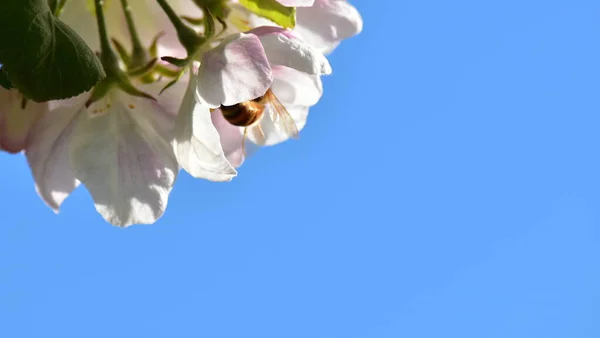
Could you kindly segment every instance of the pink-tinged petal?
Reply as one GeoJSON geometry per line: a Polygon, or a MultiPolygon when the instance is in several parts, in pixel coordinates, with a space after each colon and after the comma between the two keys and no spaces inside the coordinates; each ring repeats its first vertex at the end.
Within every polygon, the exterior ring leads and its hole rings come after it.
{"type": "Polygon", "coordinates": [[[326,75],[331,73],[331,67],[325,56],[320,52],[302,40],[293,35],[291,31],[282,28],[267,26],[263,26],[247,32],[258,36],[263,46],[268,59],[271,65],[280,65],[295,69],[313,75],[326,75]]]}
{"type": "Polygon", "coordinates": [[[309,107],[305,106],[291,105],[288,109],[289,114],[291,115],[294,120],[299,131],[300,131],[305,127],[309,113],[309,107]]]}
{"type": "Polygon", "coordinates": [[[243,138],[243,128],[235,126],[226,121],[221,111],[217,109],[211,113],[212,122],[220,136],[221,146],[227,159],[234,168],[240,167],[244,160],[244,154],[242,146],[243,138]]]}
{"type": "Polygon", "coordinates": [[[294,31],[303,39],[323,53],[328,54],[343,40],[359,34],[362,30],[363,26],[363,21],[359,12],[349,3],[345,0],[315,0],[314,6],[306,8],[297,8],[297,24],[294,31]]]}
{"type": "MultiPolygon", "coordinates": [[[[255,144],[261,146],[272,146],[287,141],[290,136],[278,125],[278,116],[270,108],[262,117],[258,125],[255,125],[249,128],[248,135],[249,140],[255,144]]],[[[296,126],[299,131],[305,126],[308,113],[309,107],[302,106],[288,105],[286,109],[295,122],[296,126]]]]}
{"type": "Polygon", "coordinates": [[[240,33],[227,38],[218,46],[204,55],[197,75],[197,94],[200,100],[209,108],[216,108],[222,105],[232,105],[262,96],[271,85],[272,81],[272,72],[261,42],[255,35],[240,33]]]}
{"type": "MultiPolygon", "coordinates": [[[[286,109],[288,113],[294,120],[294,121],[299,132],[305,126],[308,113],[309,107],[317,103],[322,95],[322,83],[319,76],[311,75],[289,68],[281,66],[273,66],[274,81],[271,89],[279,101],[286,109]]],[[[282,126],[282,121],[272,108],[267,105],[267,110],[261,119],[259,126],[254,126],[249,128],[248,135],[249,139],[254,143],[261,146],[268,146],[277,144],[288,140],[290,136],[282,126]]]]}
{"type": "Polygon", "coordinates": [[[289,7],[309,7],[313,5],[315,1],[316,0],[277,0],[278,2],[284,6],[289,7]]]}
{"type": "Polygon", "coordinates": [[[12,153],[17,153],[23,150],[26,146],[27,138],[36,122],[49,110],[47,102],[43,103],[37,103],[32,101],[22,102],[23,96],[15,90],[7,90],[0,87],[0,149],[12,153]]]}
{"type": "Polygon", "coordinates": [[[179,168],[170,143],[173,118],[158,104],[150,100],[132,97],[121,92],[111,92],[105,99],[91,105],[77,120],[70,147],[71,161],[75,175],[88,189],[95,202],[96,209],[106,220],[114,225],[123,226],[153,223],[162,216],[166,208],[169,194],[176,178],[179,168]],[[97,111],[103,112],[94,116],[97,111]]]}
{"type": "Polygon", "coordinates": [[[69,152],[69,148],[74,122],[81,111],[81,106],[63,105],[44,115],[32,130],[30,135],[25,153],[28,162],[36,185],[36,190],[42,199],[54,212],[58,212],[62,203],[79,184],[72,171],[69,152]]]}
{"type": "Polygon", "coordinates": [[[238,174],[227,160],[224,154],[221,146],[219,134],[211,121],[211,114],[209,108],[196,101],[194,93],[195,79],[192,78],[183,100],[175,125],[174,136],[174,148],[177,159],[182,168],[195,178],[202,178],[213,181],[222,182],[229,181],[238,174]]]}
{"type": "Polygon", "coordinates": [[[290,68],[279,66],[273,67],[274,81],[271,89],[282,104],[287,107],[289,105],[313,106],[319,101],[323,93],[322,82],[319,76],[307,74],[290,68]]]}

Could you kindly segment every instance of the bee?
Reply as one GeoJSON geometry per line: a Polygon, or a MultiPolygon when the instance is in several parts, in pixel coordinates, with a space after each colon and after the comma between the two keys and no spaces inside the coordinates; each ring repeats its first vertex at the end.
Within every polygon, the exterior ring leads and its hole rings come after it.
{"type": "Polygon", "coordinates": [[[220,109],[226,121],[235,126],[244,127],[244,132],[242,142],[242,150],[245,156],[245,141],[247,137],[248,128],[255,126],[263,138],[266,138],[260,126],[260,121],[264,114],[270,110],[274,114],[270,116],[265,116],[265,118],[271,118],[276,127],[292,138],[298,138],[298,130],[294,120],[287,110],[281,103],[274,94],[270,88],[264,95],[249,101],[242,102],[231,106],[220,106],[220,109]]]}

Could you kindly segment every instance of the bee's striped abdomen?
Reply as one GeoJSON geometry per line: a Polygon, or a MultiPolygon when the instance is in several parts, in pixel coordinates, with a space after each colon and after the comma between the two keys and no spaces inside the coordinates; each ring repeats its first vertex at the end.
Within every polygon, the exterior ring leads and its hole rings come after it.
{"type": "Polygon", "coordinates": [[[237,126],[244,127],[249,126],[253,124],[259,120],[263,113],[265,108],[264,105],[254,101],[247,101],[231,106],[221,106],[220,109],[225,119],[231,124],[237,126]]]}

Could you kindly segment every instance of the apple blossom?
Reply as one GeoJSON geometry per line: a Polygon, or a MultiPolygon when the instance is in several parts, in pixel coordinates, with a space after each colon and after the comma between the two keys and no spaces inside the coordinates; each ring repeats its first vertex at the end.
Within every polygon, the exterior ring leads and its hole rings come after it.
{"type": "Polygon", "coordinates": [[[346,0],[315,0],[313,6],[309,7],[299,7],[297,10],[297,24],[294,31],[308,43],[324,53],[327,54],[333,51],[339,44],[343,40],[359,34],[362,30],[363,22],[358,10],[346,0]]]}
{"type": "MultiPolygon", "coordinates": [[[[166,207],[169,194],[175,181],[179,167],[171,142],[179,137],[174,130],[176,115],[182,98],[184,81],[158,97],[156,102],[146,98],[132,96],[118,89],[111,90],[100,100],[86,107],[87,94],[46,114],[34,129],[26,154],[40,195],[51,208],[57,211],[64,200],[81,181],[89,190],[95,202],[97,211],[110,223],[123,226],[139,223],[153,223],[162,215],[166,207]]],[[[216,181],[229,181],[237,173],[226,161],[221,148],[216,148],[212,160],[203,165],[211,174],[207,178],[216,181]]],[[[166,83],[162,81],[140,87],[156,95],[166,83]]],[[[219,138],[215,131],[215,142],[218,146],[219,138]]]]}
{"type": "MultiPolygon", "coordinates": [[[[297,7],[296,25],[293,30],[296,35],[318,50],[325,54],[329,54],[339,45],[342,40],[349,38],[358,34],[362,31],[363,23],[362,19],[357,9],[346,0],[313,0],[311,5],[305,6],[296,5],[297,7]]],[[[237,5],[233,5],[235,12],[232,18],[237,26],[241,26],[239,23],[243,22],[247,24],[247,29],[262,26],[277,26],[274,22],[250,12],[242,7],[237,5]]],[[[283,0],[279,2],[285,5],[283,0]]]]}
{"type": "MultiPolygon", "coordinates": [[[[297,130],[304,127],[309,107],[317,103],[322,93],[322,87],[319,76],[331,74],[331,68],[326,58],[312,47],[296,37],[291,31],[275,27],[260,27],[248,32],[229,37],[218,47],[208,52],[203,56],[197,76],[198,80],[197,93],[198,104],[216,109],[213,115],[213,121],[221,134],[221,140],[230,161],[234,166],[239,166],[243,159],[243,136],[246,132],[245,128],[234,127],[224,122],[222,115],[218,108],[222,106],[229,106],[254,99],[263,95],[270,89],[284,106],[295,122],[297,130]],[[251,60],[252,68],[246,63],[251,60]],[[253,80],[247,83],[243,79],[253,80]]],[[[281,127],[283,122],[270,104],[258,122],[248,126],[247,134],[250,140],[258,145],[271,145],[279,143],[292,136],[281,127]]]]}
{"type": "MultiPolygon", "coordinates": [[[[106,221],[119,226],[153,223],[164,214],[170,193],[181,167],[193,177],[226,183],[238,174],[234,168],[241,165],[247,152],[247,145],[253,148],[275,145],[297,135],[306,123],[309,109],[319,101],[323,92],[321,77],[333,71],[324,53],[329,53],[344,39],[360,33],[363,21],[354,7],[344,0],[255,0],[247,1],[213,0],[159,0],[153,1],[123,0],[68,1],[57,13],[96,52],[107,75],[91,89],[72,99],[22,105],[22,96],[15,90],[0,89],[0,146],[6,151],[17,152],[24,149],[40,197],[55,213],[74,189],[83,184],[93,198],[96,209],[106,221]],[[235,108],[249,104],[258,107],[251,119],[234,120],[235,108]]],[[[4,81],[0,70],[0,85],[10,88],[4,81]]]]}
{"type": "MultiPolygon", "coordinates": [[[[169,194],[179,170],[178,159],[183,161],[182,156],[176,158],[174,148],[181,149],[181,140],[185,139],[188,128],[185,114],[177,116],[187,84],[186,80],[182,79],[174,84],[168,91],[161,93],[168,82],[168,78],[146,84],[135,80],[138,90],[127,79],[124,70],[112,63],[115,57],[106,41],[101,41],[102,50],[108,57],[103,57],[109,77],[92,92],[65,102],[45,115],[36,125],[26,152],[36,183],[36,187],[41,197],[53,210],[58,211],[64,199],[82,182],[92,195],[98,212],[110,223],[121,226],[143,223],[153,223],[164,214],[169,194]]],[[[196,176],[216,181],[228,181],[237,174],[227,161],[220,146],[219,134],[213,126],[213,135],[203,134],[203,144],[210,148],[206,154],[212,156],[199,163],[194,163],[194,170],[204,172],[196,176]]],[[[206,123],[211,126],[210,116],[207,115],[206,123]]]]}

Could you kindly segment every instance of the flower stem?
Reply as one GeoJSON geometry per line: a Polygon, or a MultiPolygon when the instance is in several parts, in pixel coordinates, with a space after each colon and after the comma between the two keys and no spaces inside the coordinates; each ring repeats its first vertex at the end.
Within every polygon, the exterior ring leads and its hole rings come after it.
{"type": "Polygon", "coordinates": [[[119,60],[116,54],[111,47],[109,42],[103,9],[104,0],[95,0],[95,8],[100,38],[101,52],[100,59],[107,75],[106,77],[95,86],[85,106],[89,107],[93,102],[97,101],[106,95],[115,86],[127,93],[133,96],[143,97],[148,99],[155,100],[152,96],[137,89],[131,82],[127,74],[119,67],[119,60]]]}
{"type": "Polygon", "coordinates": [[[199,46],[203,43],[205,39],[197,34],[198,33],[184,23],[182,19],[178,16],[168,3],[166,0],[157,0],[158,3],[169,18],[177,32],[180,42],[186,50],[189,56],[193,55],[199,46]]]}
{"type": "Polygon", "coordinates": [[[67,2],[67,0],[59,0],[55,10],[54,13],[54,14],[56,17],[60,17],[63,11],[64,7],[67,2]]]}
{"type": "Polygon", "coordinates": [[[100,40],[101,53],[100,57],[102,64],[109,77],[115,70],[115,66],[118,70],[118,60],[116,55],[112,49],[109,42],[103,9],[104,0],[95,0],[95,8],[98,28],[99,32],[100,40]]]}
{"type": "Polygon", "coordinates": [[[136,67],[147,63],[147,59],[145,50],[142,44],[137,31],[129,4],[129,0],[121,0],[121,4],[123,9],[127,25],[131,39],[132,47],[131,64],[127,66],[136,67]]]}

